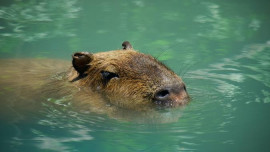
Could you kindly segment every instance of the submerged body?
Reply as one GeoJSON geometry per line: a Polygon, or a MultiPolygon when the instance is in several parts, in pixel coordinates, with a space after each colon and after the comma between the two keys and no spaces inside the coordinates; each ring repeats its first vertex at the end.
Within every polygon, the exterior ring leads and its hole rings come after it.
{"type": "Polygon", "coordinates": [[[74,105],[85,110],[89,109],[94,112],[107,114],[114,117],[125,116],[123,112],[127,110],[138,111],[142,114],[148,111],[152,111],[153,107],[157,106],[174,107],[186,104],[189,99],[184,82],[172,71],[151,56],[143,54],[133,50],[132,46],[127,42],[123,42],[123,50],[117,50],[93,54],[86,52],[78,52],[73,55],[72,64],[66,61],[43,59],[9,59],[0,61],[0,70],[1,98],[6,100],[0,104],[9,104],[8,108],[3,105],[1,111],[9,111],[9,108],[24,111],[36,109],[40,106],[39,102],[44,102],[65,97],[74,105]]]}

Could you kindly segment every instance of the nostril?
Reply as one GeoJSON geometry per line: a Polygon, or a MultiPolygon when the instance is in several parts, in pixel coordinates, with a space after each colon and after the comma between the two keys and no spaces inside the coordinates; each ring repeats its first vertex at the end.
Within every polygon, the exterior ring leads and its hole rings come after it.
{"type": "Polygon", "coordinates": [[[160,90],[162,91],[158,91],[155,95],[155,99],[160,100],[166,100],[168,98],[169,94],[169,90],[160,90]]]}

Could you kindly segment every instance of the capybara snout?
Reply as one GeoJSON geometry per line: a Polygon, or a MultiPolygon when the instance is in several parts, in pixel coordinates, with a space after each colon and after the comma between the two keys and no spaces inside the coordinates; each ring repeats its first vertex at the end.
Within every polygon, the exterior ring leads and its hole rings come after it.
{"type": "Polygon", "coordinates": [[[154,94],[154,98],[153,99],[154,103],[159,104],[157,105],[173,106],[182,105],[186,104],[189,100],[189,96],[187,92],[186,87],[184,83],[183,83],[179,85],[174,85],[168,86],[159,90],[154,94]]]}

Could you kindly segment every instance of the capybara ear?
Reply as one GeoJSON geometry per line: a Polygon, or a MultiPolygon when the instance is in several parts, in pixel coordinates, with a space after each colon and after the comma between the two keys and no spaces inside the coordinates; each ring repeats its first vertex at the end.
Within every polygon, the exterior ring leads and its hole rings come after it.
{"type": "Polygon", "coordinates": [[[133,49],[133,48],[129,41],[124,41],[122,44],[123,50],[126,50],[133,49]]]}
{"type": "Polygon", "coordinates": [[[72,62],[74,69],[81,75],[79,76],[83,76],[87,70],[88,70],[90,66],[89,64],[93,59],[93,54],[92,54],[88,52],[77,52],[73,54],[72,57],[73,58],[72,62]]]}

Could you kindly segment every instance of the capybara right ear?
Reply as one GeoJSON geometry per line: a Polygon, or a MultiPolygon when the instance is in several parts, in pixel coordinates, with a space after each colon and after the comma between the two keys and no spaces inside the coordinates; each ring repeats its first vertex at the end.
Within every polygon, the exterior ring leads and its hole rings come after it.
{"type": "Polygon", "coordinates": [[[123,51],[124,50],[128,50],[133,49],[133,48],[129,41],[124,41],[122,44],[123,51]]]}
{"type": "Polygon", "coordinates": [[[90,67],[89,63],[93,60],[93,54],[92,54],[88,52],[77,52],[73,54],[72,57],[73,58],[72,62],[74,69],[78,72],[80,76],[83,76],[85,73],[90,67]]]}

